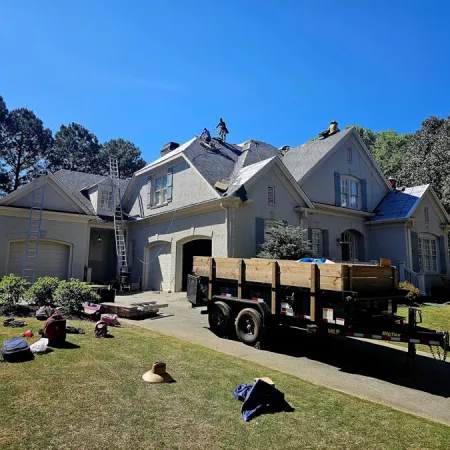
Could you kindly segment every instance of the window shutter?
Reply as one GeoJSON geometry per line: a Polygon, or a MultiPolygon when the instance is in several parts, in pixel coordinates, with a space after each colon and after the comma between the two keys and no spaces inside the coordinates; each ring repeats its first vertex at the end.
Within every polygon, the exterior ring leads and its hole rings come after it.
{"type": "Polygon", "coordinates": [[[361,180],[361,206],[363,211],[367,211],[368,210],[367,203],[367,184],[366,180],[361,180]]]}
{"type": "Polygon", "coordinates": [[[255,220],[255,254],[257,255],[261,250],[261,246],[264,242],[264,219],[262,218],[256,217],[255,220]]]}
{"type": "Polygon", "coordinates": [[[147,208],[150,208],[151,206],[151,192],[152,182],[152,178],[150,175],[147,180],[147,208]]]}
{"type": "Polygon", "coordinates": [[[329,257],[329,231],[327,230],[323,230],[322,232],[323,246],[322,244],[323,250],[323,257],[329,257]]]}
{"type": "Polygon", "coordinates": [[[446,254],[447,254],[446,247],[445,236],[440,236],[439,239],[439,244],[440,264],[440,271],[443,275],[447,273],[446,254]]]}
{"type": "Polygon", "coordinates": [[[419,272],[420,268],[419,263],[418,242],[418,233],[416,232],[411,230],[410,233],[411,238],[412,256],[412,270],[416,272],[419,272]]]}
{"type": "Polygon", "coordinates": [[[341,206],[341,189],[340,174],[337,172],[334,173],[335,194],[335,205],[337,206],[341,206]]]}
{"type": "Polygon", "coordinates": [[[167,178],[167,187],[166,200],[169,202],[173,201],[172,200],[172,195],[173,175],[173,167],[169,167],[168,169],[167,178]]]}

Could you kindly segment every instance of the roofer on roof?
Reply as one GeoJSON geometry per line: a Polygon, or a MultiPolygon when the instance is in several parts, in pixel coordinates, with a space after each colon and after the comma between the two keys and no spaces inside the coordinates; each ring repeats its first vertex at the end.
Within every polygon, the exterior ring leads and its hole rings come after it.
{"type": "Polygon", "coordinates": [[[200,139],[207,143],[210,143],[211,141],[211,136],[209,131],[205,128],[204,128],[200,136],[200,139]]]}
{"type": "Polygon", "coordinates": [[[319,133],[319,139],[324,139],[340,131],[338,127],[338,123],[336,121],[332,121],[328,129],[323,131],[319,133]]]}
{"type": "Polygon", "coordinates": [[[220,118],[219,123],[216,127],[216,131],[217,130],[220,137],[223,141],[226,141],[226,136],[229,132],[226,126],[226,123],[222,120],[224,119],[220,118]]]}

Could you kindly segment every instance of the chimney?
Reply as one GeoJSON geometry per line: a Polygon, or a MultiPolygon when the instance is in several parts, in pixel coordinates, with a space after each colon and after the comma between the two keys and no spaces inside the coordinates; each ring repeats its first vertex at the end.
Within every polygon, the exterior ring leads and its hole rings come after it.
{"type": "Polygon", "coordinates": [[[392,188],[392,189],[396,190],[397,188],[398,183],[397,179],[396,179],[393,177],[389,177],[388,180],[392,188]]]}
{"type": "Polygon", "coordinates": [[[180,146],[178,143],[174,142],[169,142],[163,146],[160,152],[160,155],[163,156],[169,152],[179,147],[180,146]]]}

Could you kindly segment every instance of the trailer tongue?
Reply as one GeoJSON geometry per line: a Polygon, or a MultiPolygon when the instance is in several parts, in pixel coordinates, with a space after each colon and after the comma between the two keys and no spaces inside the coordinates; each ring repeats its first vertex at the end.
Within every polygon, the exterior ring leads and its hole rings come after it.
{"type": "Polygon", "coordinates": [[[398,305],[408,303],[405,291],[398,288],[397,268],[366,265],[336,264],[319,264],[277,260],[194,257],[194,274],[188,277],[188,298],[193,306],[206,306],[211,330],[220,336],[229,336],[234,330],[242,342],[259,347],[265,340],[270,339],[270,329],[276,326],[297,327],[312,335],[330,335],[408,343],[408,357],[414,357],[416,344],[430,345],[433,355],[437,355],[445,361],[449,344],[449,332],[431,330],[420,326],[422,319],[420,309],[409,307],[408,319],[397,314],[398,305]]]}

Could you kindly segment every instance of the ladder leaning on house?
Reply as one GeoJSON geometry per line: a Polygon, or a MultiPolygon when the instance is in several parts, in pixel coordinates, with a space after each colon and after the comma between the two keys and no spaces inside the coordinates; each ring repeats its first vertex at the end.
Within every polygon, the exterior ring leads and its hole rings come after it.
{"type": "Polygon", "coordinates": [[[25,251],[22,268],[22,278],[31,283],[34,283],[35,279],[41,229],[45,192],[47,173],[46,169],[40,170],[35,167],[33,175],[33,187],[31,199],[29,222],[25,251]]]}
{"type": "Polygon", "coordinates": [[[112,186],[112,203],[114,210],[114,220],[115,238],[117,259],[119,275],[128,272],[128,267],[126,249],[124,229],[124,224],[123,213],[121,203],[120,182],[119,175],[118,162],[117,158],[110,157],[110,175],[112,186]]]}

